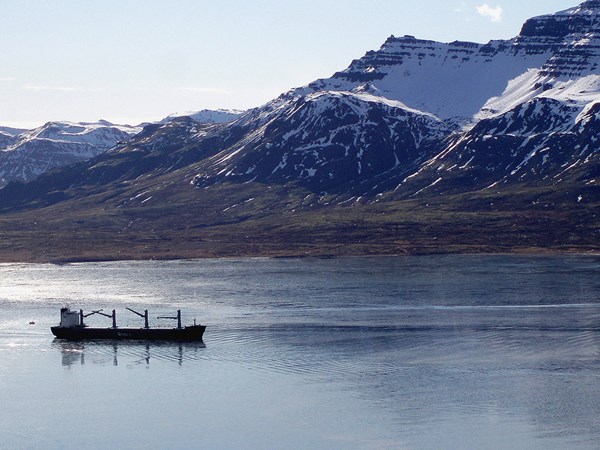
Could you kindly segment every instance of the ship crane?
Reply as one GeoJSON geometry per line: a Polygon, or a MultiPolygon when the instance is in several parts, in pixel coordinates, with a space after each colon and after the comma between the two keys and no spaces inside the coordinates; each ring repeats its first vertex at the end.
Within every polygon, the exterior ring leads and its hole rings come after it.
{"type": "Polygon", "coordinates": [[[134,310],[130,308],[126,307],[126,309],[143,318],[144,318],[144,328],[147,329],[149,328],[148,314],[148,310],[146,309],[143,314],[134,310]]]}
{"type": "Polygon", "coordinates": [[[81,322],[82,326],[84,324],[83,319],[87,317],[92,315],[97,314],[104,316],[108,318],[112,318],[112,328],[117,328],[116,321],[116,311],[113,309],[111,314],[110,315],[103,312],[102,313],[103,309],[99,309],[101,310],[95,310],[87,314],[83,314],[83,310],[80,310],[81,322]]]}

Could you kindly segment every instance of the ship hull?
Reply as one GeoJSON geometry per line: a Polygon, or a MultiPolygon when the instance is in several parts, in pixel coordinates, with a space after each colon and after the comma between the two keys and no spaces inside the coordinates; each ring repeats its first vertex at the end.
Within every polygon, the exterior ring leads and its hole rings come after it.
{"type": "Polygon", "coordinates": [[[142,340],[165,341],[201,341],[206,327],[203,325],[194,325],[180,328],[138,328],[95,328],[78,326],[74,327],[65,327],[57,326],[51,327],[51,331],[56,338],[74,341],[87,340],[142,340]]]}

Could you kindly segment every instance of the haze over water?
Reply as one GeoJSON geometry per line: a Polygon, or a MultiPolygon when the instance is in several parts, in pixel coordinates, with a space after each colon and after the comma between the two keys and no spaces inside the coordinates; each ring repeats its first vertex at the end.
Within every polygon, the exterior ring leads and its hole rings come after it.
{"type": "MultiPolygon", "coordinates": [[[[0,264],[0,448],[164,448],[259,449],[536,448],[597,448],[600,432],[600,257],[445,256],[435,257],[276,260],[258,259],[73,264],[64,266],[0,264]],[[150,309],[151,325],[173,326],[155,316],[170,315],[180,308],[188,324],[195,318],[208,326],[203,343],[84,342],[71,343],[54,340],[48,328],[59,321],[59,308],[67,303],[74,309],[116,309],[120,326],[143,326],[141,319],[124,308],[150,309]]],[[[86,319],[90,325],[109,326],[111,320],[94,315],[86,319]]]]}

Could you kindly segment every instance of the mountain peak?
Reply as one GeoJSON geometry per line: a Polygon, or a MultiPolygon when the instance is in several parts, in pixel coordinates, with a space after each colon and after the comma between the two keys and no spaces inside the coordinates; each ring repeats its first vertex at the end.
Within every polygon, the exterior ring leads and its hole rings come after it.
{"type": "Polygon", "coordinates": [[[542,37],[557,39],[562,39],[572,34],[583,33],[592,33],[597,34],[600,30],[600,0],[588,0],[575,7],[552,14],[535,17],[526,21],[519,36],[542,37]]]}

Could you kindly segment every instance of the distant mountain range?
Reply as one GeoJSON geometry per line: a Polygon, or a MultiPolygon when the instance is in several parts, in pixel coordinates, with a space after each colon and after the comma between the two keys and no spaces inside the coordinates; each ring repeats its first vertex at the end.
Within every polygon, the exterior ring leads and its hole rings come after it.
{"type": "MultiPolygon", "coordinates": [[[[91,149],[80,156],[95,158],[42,175],[28,184],[13,182],[0,191],[0,209],[7,224],[26,215],[47,217],[59,233],[68,224],[51,218],[66,211],[78,225],[73,233],[93,233],[92,223],[120,233],[123,249],[111,257],[167,257],[250,254],[353,254],[462,251],[598,250],[600,153],[600,0],[589,0],[568,10],[527,20],[517,38],[480,44],[464,42],[440,43],[408,36],[388,38],[380,49],[367,54],[333,76],[290,91],[260,107],[244,112],[198,113],[147,125],[133,137],[120,128],[101,141],[111,148],[95,156],[91,149]]],[[[11,131],[0,130],[0,147],[16,149],[18,135],[11,131]]],[[[61,252],[52,246],[55,257],[82,257],[82,247],[61,252]]],[[[46,169],[21,170],[23,181],[46,169]]],[[[109,258],[110,245],[95,256],[109,258]]],[[[8,165],[0,157],[0,173],[8,165]]],[[[87,256],[93,258],[93,251],[84,245],[87,256]]],[[[13,172],[4,179],[19,179],[13,172]]],[[[59,140],[65,136],[49,133],[59,140]]]]}
{"type": "MultiPolygon", "coordinates": [[[[50,170],[93,158],[120,143],[127,141],[142,130],[144,124],[134,126],[113,124],[102,120],[95,123],[49,122],[33,130],[0,127],[0,188],[12,181],[29,181],[50,170]]],[[[242,111],[221,109],[194,111],[172,114],[159,122],[167,123],[179,117],[189,117],[201,123],[224,123],[232,121],[241,115],[242,111]]]]}
{"type": "Polygon", "coordinates": [[[29,181],[53,168],[64,166],[94,157],[121,141],[126,141],[132,136],[141,131],[141,127],[115,125],[105,121],[94,123],[50,122],[38,128],[31,130],[12,129],[4,127],[0,129],[0,187],[11,181],[29,181]]]}

